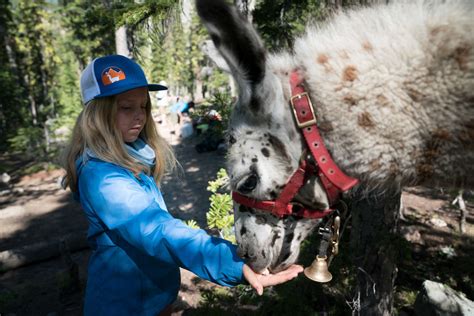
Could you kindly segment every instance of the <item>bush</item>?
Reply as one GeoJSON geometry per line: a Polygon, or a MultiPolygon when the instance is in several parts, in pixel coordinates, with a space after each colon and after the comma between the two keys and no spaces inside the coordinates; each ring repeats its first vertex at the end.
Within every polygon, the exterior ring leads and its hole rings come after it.
{"type": "Polygon", "coordinates": [[[43,144],[43,132],[42,128],[35,126],[30,127],[22,127],[18,128],[16,135],[8,140],[10,144],[10,149],[14,151],[20,152],[24,152],[28,157],[32,157],[43,156],[45,152],[43,144]]]}
{"type": "Polygon", "coordinates": [[[210,181],[207,190],[213,193],[210,197],[210,208],[206,215],[208,227],[211,228],[217,228],[221,237],[234,243],[236,242],[233,228],[234,224],[234,220],[232,204],[232,199],[230,193],[226,192],[227,186],[229,179],[225,169],[222,168],[218,171],[216,180],[210,181]]]}
{"type": "Polygon", "coordinates": [[[211,125],[209,131],[210,132],[215,133],[218,137],[223,138],[228,126],[228,124],[233,103],[232,97],[227,93],[218,92],[209,100],[201,104],[196,108],[194,112],[190,113],[191,118],[196,122],[203,124],[207,124],[211,125]],[[219,114],[220,118],[219,120],[215,120],[209,117],[209,113],[213,110],[219,114]]]}

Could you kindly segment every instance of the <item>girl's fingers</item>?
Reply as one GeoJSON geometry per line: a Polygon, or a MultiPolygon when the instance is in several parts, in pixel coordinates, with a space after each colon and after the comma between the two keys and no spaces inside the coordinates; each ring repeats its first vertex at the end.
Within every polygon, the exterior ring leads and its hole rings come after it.
{"type": "Polygon", "coordinates": [[[244,263],[243,269],[243,273],[245,278],[250,285],[255,289],[259,296],[263,294],[263,286],[259,279],[258,278],[257,274],[249,267],[245,264],[244,263]]]}
{"type": "Polygon", "coordinates": [[[294,274],[294,273],[298,274],[302,272],[303,272],[304,268],[300,265],[293,264],[285,270],[279,272],[274,275],[287,274],[294,274]]]}
{"type": "Polygon", "coordinates": [[[293,265],[286,269],[275,274],[263,275],[255,273],[250,267],[244,264],[243,268],[243,272],[244,276],[247,281],[256,291],[259,295],[263,295],[263,288],[269,286],[277,285],[288,281],[296,277],[303,271],[303,267],[299,265],[293,265]]]}
{"type": "Polygon", "coordinates": [[[271,286],[283,283],[288,281],[298,276],[298,274],[302,272],[303,271],[303,267],[298,265],[292,265],[287,269],[283,271],[279,272],[275,274],[271,274],[266,276],[260,275],[257,276],[263,286],[264,287],[271,286]]]}

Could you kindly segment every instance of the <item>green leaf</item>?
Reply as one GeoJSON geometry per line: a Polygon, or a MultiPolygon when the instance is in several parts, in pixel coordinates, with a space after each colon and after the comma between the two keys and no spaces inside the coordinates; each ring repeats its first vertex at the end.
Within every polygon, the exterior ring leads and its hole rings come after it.
{"type": "Polygon", "coordinates": [[[198,224],[195,220],[187,220],[189,221],[185,221],[185,224],[191,228],[196,229],[200,229],[200,228],[198,224]]]}

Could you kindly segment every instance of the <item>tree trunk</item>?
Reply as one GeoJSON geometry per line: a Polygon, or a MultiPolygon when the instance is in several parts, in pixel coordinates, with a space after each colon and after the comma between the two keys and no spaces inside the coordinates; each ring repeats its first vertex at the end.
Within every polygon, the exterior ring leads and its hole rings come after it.
{"type": "Polygon", "coordinates": [[[128,46],[127,33],[127,28],[124,26],[120,26],[115,32],[116,53],[119,55],[122,55],[127,57],[131,57],[131,54],[128,46]]]}
{"type": "Polygon", "coordinates": [[[181,24],[185,33],[189,32],[190,28],[191,28],[193,12],[193,1],[191,0],[182,0],[181,5],[182,5],[181,10],[180,18],[181,22],[181,24]]]}
{"type": "Polygon", "coordinates": [[[393,288],[396,276],[396,260],[398,256],[397,241],[398,237],[396,236],[401,195],[401,191],[396,193],[385,193],[384,196],[374,194],[366,198],[354,199],[351,208],[352,215],[351,246],[353,253],[353,263],[357,271],[357,284],[356,291],[352,305],[353,315],[391,315],[393,304],[393,288]]]}
{"type": "Polygon", "coordinates": [[[203,81],[201,78],[197,77],[195,81],[195,90],[193,95],[193,99],[198,101],[202,101],[204,97],[203,90],[203,81]]]}
{"type": "Polygon", "coordinates": [[[235,5],[242,14],[247,18],[249,22],[252,22],[253,18],[253,17],[252,13],[255,8],[256,1],[254,0],[235,0],[234,3],[235,5]]]}
{"type": "Polygon", "coordinates": [[[30,111],[33,125],[36,126],[38,123],[38,116],[36,102],[34,97],[33,97],[30,92],[28,95],[28,98],[30,102],[30,111]]]}

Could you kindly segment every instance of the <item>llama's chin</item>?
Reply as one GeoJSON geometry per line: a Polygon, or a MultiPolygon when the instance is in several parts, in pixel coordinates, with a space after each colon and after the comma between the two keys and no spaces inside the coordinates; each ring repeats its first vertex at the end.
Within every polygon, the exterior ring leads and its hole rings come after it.
{"type": "Polygon", "coordinates": [[[254,266],[251,264],[247,263],[247,264],[254,272],[258,274],[265,275],[272,273],[273,273],[269,267],[265,267],[263,268],[260,266],[254,266]]]}
{"type": "Polygon", "coordinates": [[[290,264],[285,264],[280,264],[276,266],[272,267],[269,267],[268,270],[271,274],[275,274],[279,272],[283,271],[289,267],[291,265],[290,264]]]}
{"type": "Polygon", "coordinates": [[[262,271],[258,272],[259,274],[264,275],[269,275],[271,273],[269,269],[267,269],[269,268],[265,269],[262,271]]]}

